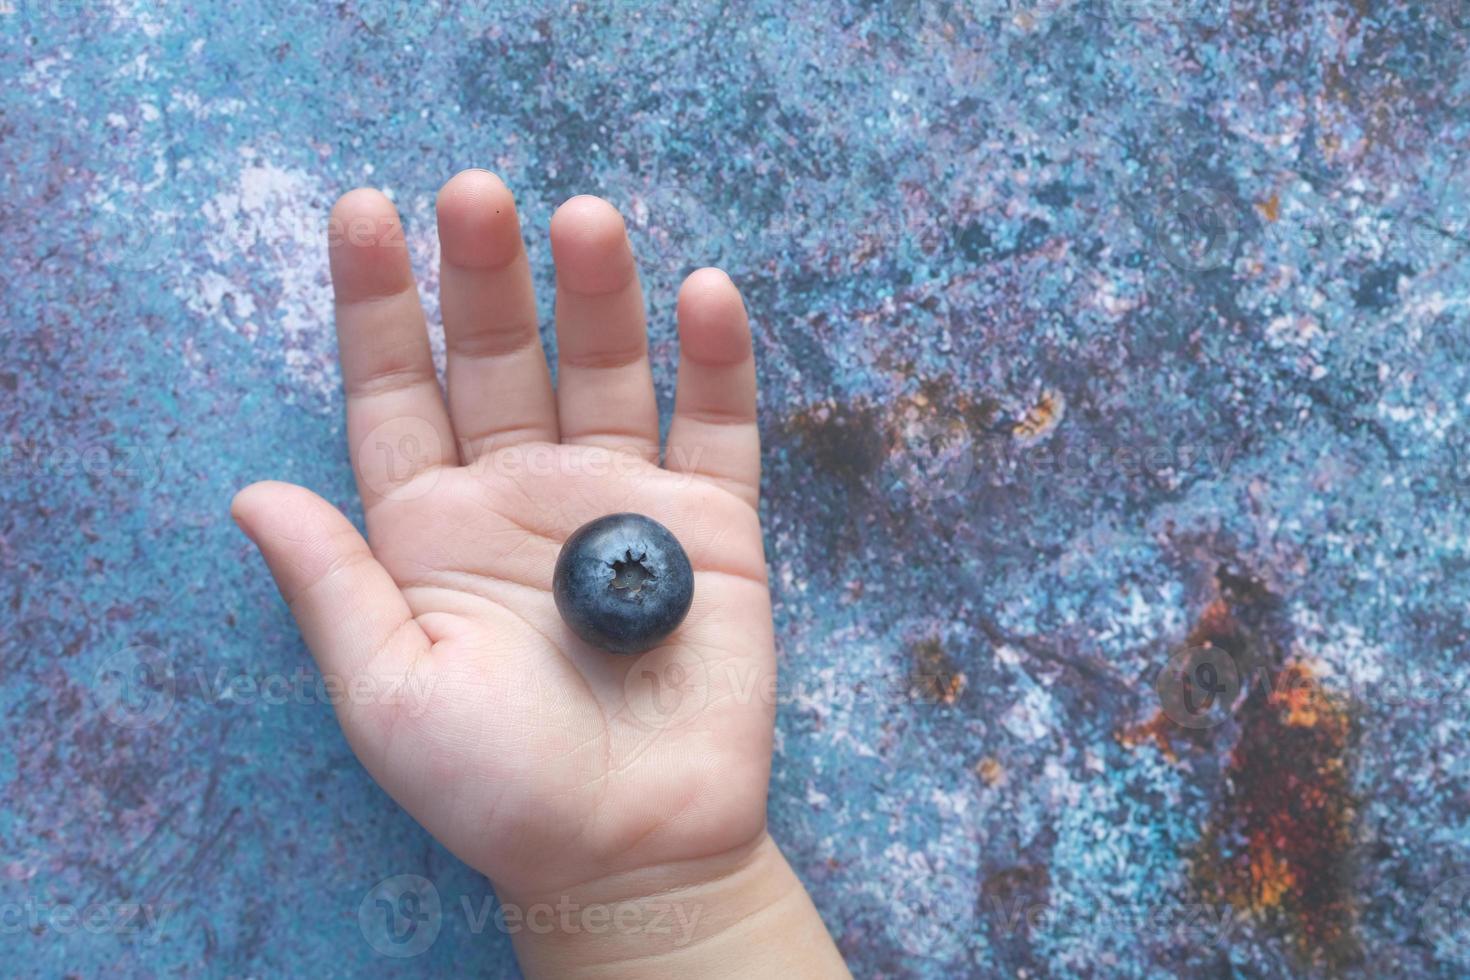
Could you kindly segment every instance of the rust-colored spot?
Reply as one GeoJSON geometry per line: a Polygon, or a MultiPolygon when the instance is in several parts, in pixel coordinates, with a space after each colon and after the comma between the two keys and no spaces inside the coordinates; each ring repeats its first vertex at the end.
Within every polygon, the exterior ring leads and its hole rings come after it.
{"type": "MultiPolygon", "coordinates": [[[[1185,645],[1191,647],[1213,647],[1224,652],[1233,658],[1242,675],[1255,668],[1256,657],[1249,638],[1235,616],[1227,590],[1221,590],[1220,594],[1207,603],[1186,638],[1185,645]]],[[[1148,721],[1124,728],[1117,736],[1119,743],[1130,749],[1151,742],[1172,764],[1180,761],[1176,745],[1182,742],[1197,750],[1211,750],[1216,742],[1214,730],[1206,728],[1186,728],[1173,721],[1163,710],[1157,710],[1148,721]]]]}
{"type": "Polygon", "coordinates": [[[814,471],[854,489],[864,487],[869,477],[879,470],[888,454],[903,446],[903,429],[913,421],[951,422],[977,434],[986,430],[998,413],[998,402],[991,398],[972,395],[956,385],[951,377],[921,379],[914,393],[882,401],[865,397],[844,401],[829,399],[803,406],[784,418],[777,434],[793,455],[801,457],[814,471]]]}
{"type": "Polygon", "coordinates": [[[1278,856],[1270,841],[1258,834],[1250,840],[1248,846],[1250,889],[1247,901],[1259,909],[1278,907],[1285,896],[1297,883],[1296,875],[1290,864],[1278,856]]]}
{"type": "Polygon", "coordinates": [[[1065,399],[1059,391],[1048,389],[1042,393],[1036,402],[1012,427],[1012,435],[1018,440],[1024,443],[1038,442],[1053,431],[1059,424],[1065,412],[1065,399]]]}
{"type": "Polygon", "coordinates": [[[1239,627],[1231,612],[1230,605],[1222,596],[1211,601],[1204,609],[1188,637],[1188,643],[1193,646],[1236,646],[1239,638],[1239,627]]]}
{"type": "Polygon", "coordinates": [[[978,777],[988,786],[994,786],[1002,782],[1006,775],[1006,770],[1000,761],[993,756],[986,756],[976,764],[975,771],[978,777]]]}
{"type": "Polygon", "coordinates": [[[918,391],[909,399],[900,401],[898,414],[902,415],[905,401],[961,420],[975,433],[984,432],[992,425],[1000,410],[1000,403],[992,397],[972,393],[957,385],[954,378],[946,377],[922,377],[918,383],[918,391]]]}
{"type": "Polygon", "coordinates": [[[1184,731],[1179,725],[1167,717],[1163,711],[1158,711],[1146,722],[1125,728],[1118,736],[1120,743],[1130,749],[1146,742],[1152,742],[1163,755],[1171,762],[1177,762],[1178,758],[1173,746],[1173,739],[1184,731]]]}
{"type": "Polygon", "coordinates": [[[909,692],[913,699],[929,703],[954,704],[968,683],[965,674],[954,664],[939,640],[930,638],[919,642],[911,649],[912,667],[909,677],[909,692]]]}
{"type": "Polygon", "coordinates": [[[1326,691],[1308,663],[1293,660],[1279,670],[1269,691],[1255,693],[1242,708],[1242,734],[1231,756],[1225,794],[1204,840],[1210,852],[1199,868],[1202,879],[1228,901],[1286,929],[1300,958],[1316,967],[1336,971],[1356,961],[1359,951],[1355,934],[1357,912],[1352,892],[1350,862],[1357,808],[1351,793],[1348,760],[1353,735],[1349,706],[1326,691]]]}
{"type": "Polygon", "coordinates": [[[1334,724],[1343,713],[1344,706],[1316,679],[1308,664],[1295,662],[1279,675],[1270,695],[1271,703],[1280,711],[1284,723],[1289,726],[1310,728],[1334,724]]]}
{"type": "Polygon", "coordinates": [[[1274,193],[1264,201],[1256,202],[1256,207],[1267,221],[1274,223],[1279,220],[1280,212],[1280,202],[1278,194],[1274,193]]]}
{"type": "Polygon", "coordinates": [[[1047,911],[1049,904],[1050,875],[1047,866],[1040,864],[1026,864],[998,869],[984,876],[980,888],[979,905],[982,921],[989,926],[993,941],[1029,943],[1035,913],[1047,911]]]}
{"type": "Polygon", "coordinates": [[[814,470],[852,488],[861,487],[866,479],[881,466],[884,456],[884,441],[879,429],[881,420],[878,410],[873,404],[863,401],[850,403],[829,400],[807,405],[787,418],[782,436],[792,452],[806,458],[814,470]]]}
{"type": "Polygon", "coordinates": [[[1293,654],[1294,639],[1280,599],[1263,581],[1221,569],[1214,575],[1213,592],[1188,635],[1190,645],[1209,644],[1231,655],[1250,687],[1230,726],[1203,730],[1181,728],[1160,713],[1146,723],[1125,730],[1118,738],[1128,746],[1152,741],[1172,761],[1179,742],[1214,752],[1222,730],[1239,735],[1229,754],[1215,806],[1192,863],[1199,891],[1246,913],[1282,937],[1303,965],[1332,974],[1360,960],[1351,872],[1357,804],[1350,787],[1354,735],[1351,703],[1329,691],[1309,661],[1293,654]]]}

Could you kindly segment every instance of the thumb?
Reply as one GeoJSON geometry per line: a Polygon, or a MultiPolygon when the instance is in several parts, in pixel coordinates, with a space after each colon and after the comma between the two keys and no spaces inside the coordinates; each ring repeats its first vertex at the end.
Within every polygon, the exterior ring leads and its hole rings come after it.
{"type": "Polygon", "coordinates": [[[338,705],[355,705],[357,700],[368,700],[375,682],[395,683],[407,674],[430,645],[394,580],[373,555],[366,541],[349,520],[331,504],[305,488],[281,482],[260,482],[242,489],[232,501],[231,516],[261,552],[324,677],[346,694],[338,705]]]}

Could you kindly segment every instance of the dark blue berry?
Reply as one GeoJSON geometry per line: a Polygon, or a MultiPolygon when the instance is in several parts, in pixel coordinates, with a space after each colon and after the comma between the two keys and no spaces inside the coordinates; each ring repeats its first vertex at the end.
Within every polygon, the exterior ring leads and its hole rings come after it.
{"type": "Polygon", "coordinates": [[[652,648],[674,631],[685,618],[693,598],[693,571],[683,547],[666,527],[647,517],[630,512],[603,516],[584,525],[567,538],[558,557],[553,580],[553,595],[560,614],[573,631],[588,644],[619,654],[637,654],[652,648]]]}

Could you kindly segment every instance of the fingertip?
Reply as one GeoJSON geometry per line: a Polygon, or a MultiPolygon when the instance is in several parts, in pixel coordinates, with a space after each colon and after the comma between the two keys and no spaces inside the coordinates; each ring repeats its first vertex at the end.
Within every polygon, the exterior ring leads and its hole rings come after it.
{"type": "Polygon", "coordinates": [[[551,223],[553,232],[560,231],[564,234],[593,232],[605,234],[611,231],[624,231],[623,219],[618,209],[605,199],[594,195],[582,194],[574,196],[561,204],[554,212],[551,223]]]}
{"type": "Polygon", "coordinates": [[[343,232],[339,243],[350,245],[362,244],[356,236],[344,234],[349,231],[361,231],[364,223],[369,227],[378,228],[389,223],[398,224],[398,214],[393,202],[382,192],[374,188],[360,187],[348,191],[340,196],[331,209],[329,223],[333,230],[343,232]]]}
{"type": "Polygon", "coordinates": [[[247,536],[252,537],[253,519],[271,493],[272,481],[260,481],[246,486],[235,493],[230,503],[229,512],[233,521],[247,536]]]}
{"type": "MultiPolygon", "coordinates": [[[[233,496],[231,514],[256,547],[324,673],[352,677],[368,667],[413,616],[392,579],[373,556],[364,538],[340,510],[308,489],[284,482],[264,481],[248,485],[233,496]]],[[[406,642],[423,649],[423,633],[410,629],[406,642]]]]}
{"type": "Polygon", "coordinates": [[[278,528],[284,530],[300,525],[308,515],[319,513],[323,506],[335,513],[339,513],[319,496],[306,488],[282,481],[267,480],[253,483],[237,491],[230,504],[230,516],[250,538],[257,539],[260,532],[278,528]]]}
{"type": "Polygon", "coordinates": [[[408,262],[403,231],[396,207],[385,194],[373,188],[357,188],[342,195],[333,206],[328,223],[329,257],[335,294],[339,301],[391,294],[412,285],[412,276],[408,262]]]}
{"type": "Polygon", "coordinates": [[[507,186],[502,178],[494,172],[484,168],[466,168],[453,175],[441,188],[439,195],[441,202],[446,195],[469,191],[504,189],[508,191],[507,186]]]}
{"type": "Polygon", "coordinates": [[[751,340],[748,322],[741,295],[725,271],[712,267],[707,267],[695,271],[686,278],[679,291],[677,310],[681,348],[684,355],[701,364],[726,365],[740,363],[751,354],[751,340]]]}
{"type": "Polygon", "coordinates": [[[550,232],[553,256],[561,285],[580,293],[593,295],[613,292],[625,287],[635,272],[631,249],[622,215],[608,201],[590,195],[579,195],[562,204],[552,217],[550,232]]]}
{"type": "Polygon", "coordinates": [[[442,261],[467,268],[493,269],[502,267],[514,259],[523,248],[514,198],[507,185],[496,175],[487,170],[471,169],[456,174],[440,190],[436,203],[442,261]]]}
{"type": "Polygon", "coordinates": [[[677,305],[680,357],[674,416],[669,430],[664,466],[671,470],[699,474],[728,489],[753,507],[758,506],[760,470],[759,434],[756,423],[756,373],[749,323],[739,290],[722,270],[710,267],[693,271],[681,285],[677,305]]]}
{"type": "Polygon", "coordinates": [[[681,284],[678,299],[679,311],[683,311],[722,314],[727,317],[744,312],[743,301],[738,289],[728,275],[717,267],[703,267],[690,273],[681,284]]]}
{"type": "Polygon", "coordinates": [[[477,215],[487,212],[492,215],[514,209],[514,198],[505,182],[497,175],[487,170],[479,169],[469,169],[457,173],[442,186],[436,198],[436,210],[440,219],[477,215]]]}
{"type": "Polygon", "coordinates": [[[357,530],[340,510],[311,490],[294,484],[276,481],[262,481],[250,485],[237,492],[231,504],[231,515],[243,532],[257,546],[288,599],[296,594],[301,582],[319,577],[341,561],[342,555],[366,549],[357,530]]]}

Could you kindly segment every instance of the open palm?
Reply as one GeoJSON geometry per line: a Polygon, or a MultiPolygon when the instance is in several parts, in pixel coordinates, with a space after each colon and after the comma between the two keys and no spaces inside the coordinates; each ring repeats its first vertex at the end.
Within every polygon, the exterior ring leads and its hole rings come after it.
{"type": "Polygon", "coordinates": [[[262,551],[322,671],[341,693],[337,710],[349,741],[372,775],[437,838],[511,894],[544,895],[599,876],[726,853],[762,834],[771,747],[774,644],[756,500],[759,477],[754,368],[744,309],[733,283],[717,269],[700,270],[686,279],[677,304],[681,353],[675,412],[661,466],[657,412],[647,354],[642,291],[623,223],[611,205],[592,197],[573,198],[552,219],[559,382],[554,392],[539,338],[531,275],[511,194],[498,177],[468,170],[440,192],[441,300],[447,351],[446,393],[436,377],[421,308],[394,207],[376,191],[351,191],[333,209],[330,246],[350,449],[365,510],[368,542],[335,508],[305,489],[281,483],[256,483],[236,497],[233,514],[262,551]],[[616,657],[582,643],[560,619],[550,589],[561,542],[589,519],[620,511],[642,512],[673,530],[696,570],[689,618],[663,645],[639,657],[616,657]]]}

